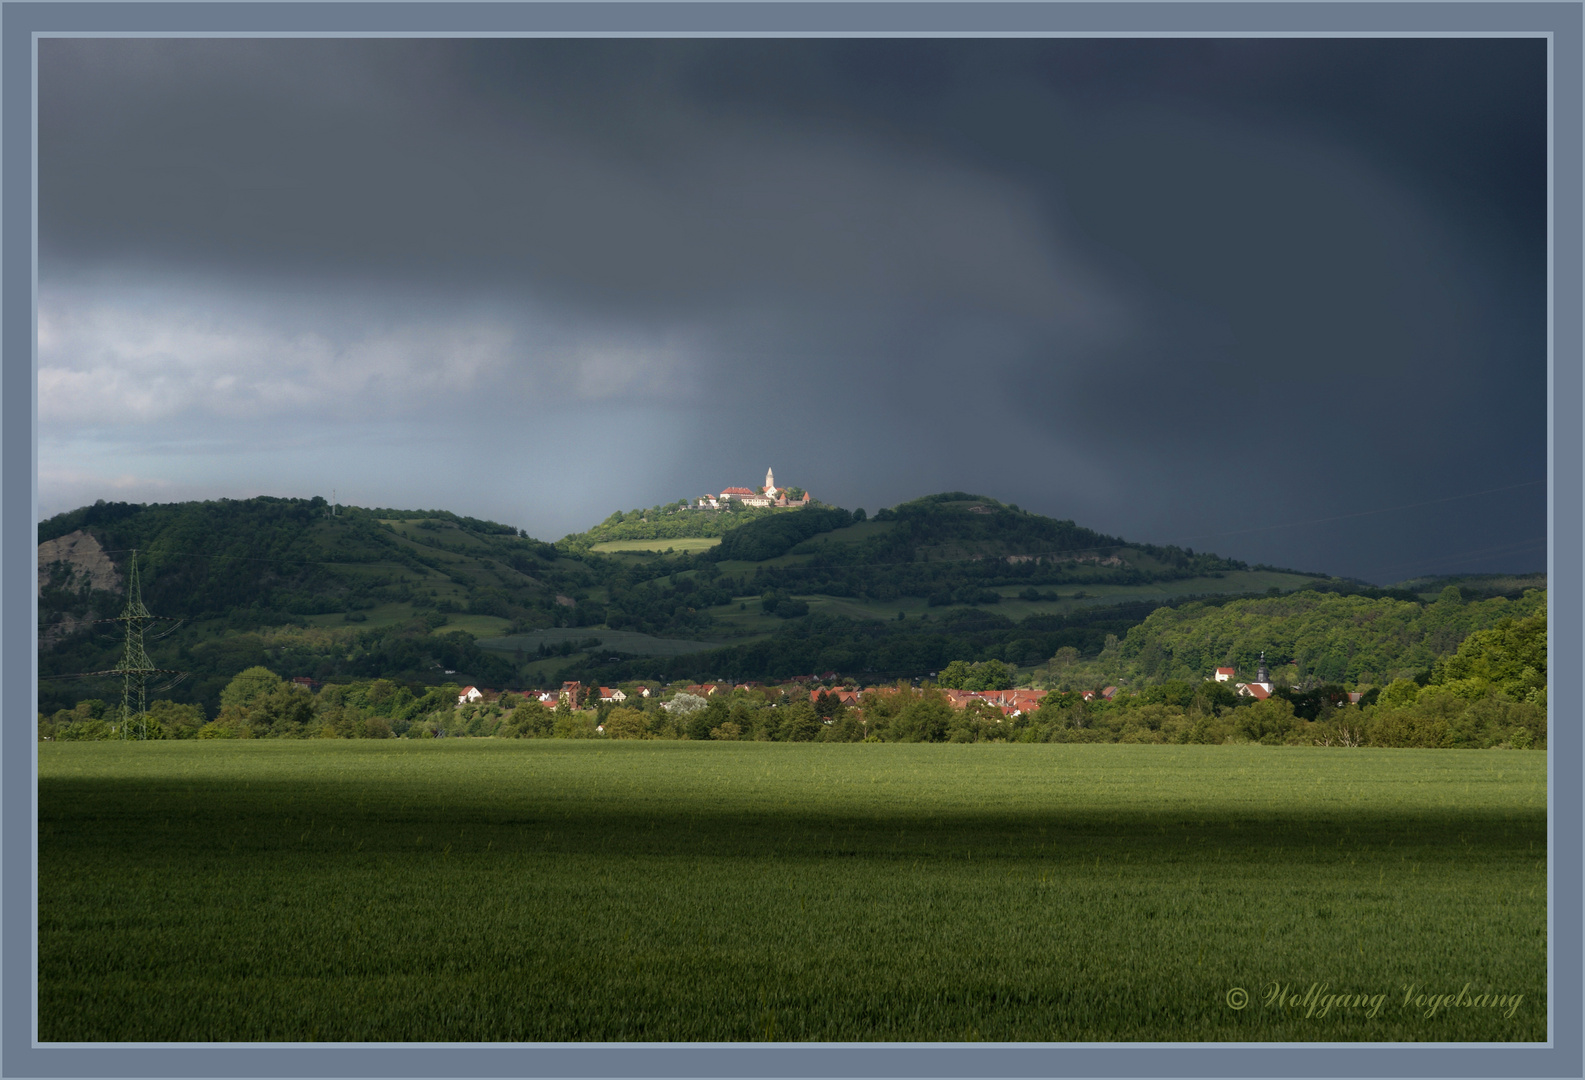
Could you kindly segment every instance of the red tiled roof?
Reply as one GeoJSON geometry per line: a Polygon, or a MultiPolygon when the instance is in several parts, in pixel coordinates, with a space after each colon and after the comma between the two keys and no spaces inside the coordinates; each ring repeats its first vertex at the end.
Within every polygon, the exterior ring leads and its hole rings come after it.
{"type": "Polygon", "coordinates": [[[751,489],[743,487],[727,487],[719,494],[726,495],[752,495],[756,493],[751,489]]]}

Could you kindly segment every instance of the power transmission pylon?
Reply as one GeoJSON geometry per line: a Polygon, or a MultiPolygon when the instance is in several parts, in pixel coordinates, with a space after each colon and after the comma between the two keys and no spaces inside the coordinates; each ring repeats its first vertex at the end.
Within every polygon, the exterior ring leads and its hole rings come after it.
{"type": "Polygon", "coordinates": [[[119,665],[102,674],[120,674],[123,679],[123,696],[120,714],[119,736],[124,739],[146,739],[148,735],[146,700],[146,680],[150,674],[186,674],[175,670],[155,668],[147,655],[144,646],[144,627],[147,622],[162,618],[151,615],[142,601],[136,548],[132,549],[129,565],[126,606],[122,614],[112,621],[125,623],[125,649],[119,665]]]}
{"type": "Polygon", "coordinates": [[[130,555],[126,607],[116,620],[125,624],[125,648],[120,664],[110,671],[123,676],[123,696],[120,715],[120,736],[124,739],[147,739],[146,700],[146,677],[154,670],[144,648],[143,639],[144,625],[151,617],[142,601],[136,548],[130,555]]]}
{"type": "Polygon", "coordinates": [[[147,679],[149,675],[167,675],[175,677],[155,690],[159,692],[171,688],[184,680],[191,673],[177,669],[154,668],[144,648],[144,624],[151,621],[165,621],[173,624],[163,633],[156,636],[156,640],[175,631],[185,619],[152,615],[142,602],[136,549],[132,549],[129,563],[126,605],[121,615],[111,619],[95,620],[99,623],[119,622],[125,624],[125,646],[119,666],[105,670],[45,676],[40,679],[88,678],[120,675],[123,681],[123,697],[115,732],[123,739],[147,739],[147,679]]]}

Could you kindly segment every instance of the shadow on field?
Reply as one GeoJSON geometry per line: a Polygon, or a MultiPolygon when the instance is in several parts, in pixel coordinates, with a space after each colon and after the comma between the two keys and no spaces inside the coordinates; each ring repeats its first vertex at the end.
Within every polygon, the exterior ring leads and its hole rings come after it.
{"type": "Polygon", "coordinates": [[[1443,751],[1391,756],[971,752],[836,756],[718,748],[307,748],[284,745],[228,749],[171,747],[53,750],[39,778],[38,1022],[40,1040],[649,1041],[1536,1041],[1547,1036],[1547,817],[1532,761],[1443,751]],[[1270,990],[1317,985],[1382,1002],[1325,1012],[1269,1001],[1270,990]],[[1468,986],[1522,1005],[1428,1011],[1407,998],[1468,986]]]}
{"type": "Polygon", "coordinates": [[[1534,860],[1545,850],[1545,812],[1447,810],[1353,814],[1324,811],[1253,811],[1230,805],[1188,813],[1172,810],[1078,809],[919,813],[873,807],[841,813],[773,805],[645,802],[635,795],[545,798],[519,793],[507,804],[450,787],[443,794],[376,784],[312,784],[279,782],[154,784],[102,779],[39,782],[40,827],[51,854],[97,848],[134,858],[140,849],[166,859],[173,848],[238,855],[265,851],[409,853],[424,833],[450,843],[453,857],[472,851],[623,854],[654,858],[812,858],[1028,860],[1128,860],[1169,863],[1200,860],[1343,862],[1368,854],[1433,859],[1534,860]]]}

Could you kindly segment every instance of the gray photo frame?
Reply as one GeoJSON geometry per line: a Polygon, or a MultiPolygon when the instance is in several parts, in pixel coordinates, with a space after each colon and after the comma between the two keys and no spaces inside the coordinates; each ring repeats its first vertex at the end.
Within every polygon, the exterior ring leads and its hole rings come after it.
{"type": "Polygon", "coordinates": [[[1550,1043],[1542,1046],[1263,1044],[610,1045],[67,1045],[35,1042],[36,748],[26,717],[36,702],[36,611],[32,579],[37,517],[36,448],[34,73],[38,37],[60,35],[455,35],[802,36],[987,35],[1542,36],[1549,41],[1551,63],[1550,551],[1552,711],[1569,722],[1585,714],[1581,687],[1582,499],[1585,495],[1581,315],[1582,6],[1578,3],[909,3],[894,3],[115,3],[6,3],[0,13],[3,47],[3,354],[4,658],[3,824],[0,949],[3,959],[0,1071],[7,1076],[752,1076],[1143,1076],[1581,1076],[1585,1069],[1581,1037],[1581,732],[1578,723],[1555,724],[1549,752],[1550,1043]]]}

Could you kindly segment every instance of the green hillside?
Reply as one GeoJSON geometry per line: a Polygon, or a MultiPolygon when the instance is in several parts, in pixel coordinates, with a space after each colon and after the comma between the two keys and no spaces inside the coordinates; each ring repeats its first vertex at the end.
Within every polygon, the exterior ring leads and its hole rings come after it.
{"type": "Polygon", "coordinates": [[[1515,602],[1502,597],[1466,602],[1457,588],[1449,587],[1432,603],[1310,592],[1263,599],[1236,600],[1214,608],[1199,603],[1160,608],[1131,630],[1119,648],[1119,676],[1145,680],[1202,678],[1217,665],[1235,666],[1241,678],[1252,678],[1262,652],[1276,680],[1382,684],[1429,673],[1440,658],[1450,656],[1471,633],[1490,629],[1506,619],[1524,618],[1546,609],[1545,591],[1531,590],[1515,602]]]}
{"type": "Polygon", "coordinates": [[[587,592],[588,574],[581,565],[511,527],[436,511],[342,508],[333,517],[323,499],[257,499],[150,505],[101,503],[49,519],[38,526],[41,554],[39,606],[41,707],[119,691],[104,681],[62,680],[53,676],[113,667],[122,648],[115,624],[95,623],[120,612],[131,550],[137,548],[144,603],[155,613],[180,622],[159,624],[150,634],[148,652],[157,665],[193,673],[172,695],[182,700],[213,701],[226,680],[246,666],[268,664],[289,676],[392,676],[416,682],[436,682],[450,671],[506,682],[514,676],[511,664],[476,647],[476,637],[553,625],[577,618],[576,595],[587,592]],[[69,558],[46,562],[52,541],[79,542],[115,567],[116,587],[107,588],[69,558]]]}
{"type": "Polygon", "coordinates": [[[1259,589],[1291,590],[1318,579],[1313,575],[1262,568],[1188,549],[1132,543],[979,496],[946,492],[879,511],[872,520],[837,509],[809,509],[750,524],[733,532],[702,557],[746,591],[845,598],[884,605],[912,597],[933,607],[994,605],[1013,600],[1048,605],[1025,613],[1049,614],[1126,590],[1133,593],[1115,600],[1254,591],[1255,580],[1237,575],[1261,574],[1259,589]]]}
{"type": "Polygon", "coordinates": [[[582,533],[571,534],[556,543],[565,552],[581,555],[598,546],[619,542],[721,538],[746,525],[786,515],[795,511],[787,508],[745,506],[740,502],[728,501],[718,509],[696,508],[686,500],[649,508],[615,512],[599,524],[582,533]]]}
{"type": "Polygon", "coordinates": [[[157,666],[192,673],[168,695],[214,709],[221,686],[251,665],[322,681],[385,678],[402,681],[414,698],[447,681],[505,688],[640,678],[767,680],[830,671],[865,681],[926,676],[954,661],[1002,660],[1030,679],[1148,682],[1193,677],[1229,659],[1244,672],[1261,650],[1302,678],[1369,682],[1427,670],[1468,635],[1535,606],[1511,587],[1534,579],[1492,580],[1488,599],[1453,602],[1412,589],[1383,589],[1176,548],[1134,543],[980,496],[957,492],[916,499],[874,515],[822,506],[747,514],[712,546],[670,551],[621,550],[643,541],[591,540],[621,526],[654,524],[611,519],[572,542],[543,543],[510,526],[438,511],[343,507],[333,516],[323,499],[260,499],[146,505],[99,503],[39,524],[41,709],[65,708],[86,697],[119,697],[116,680],[59,678],[113,667],[122,647],[112,617],[122,606],[130,549],[138,548],[144,600],[154,613],[182,621],[151,631],[148,649],[157,666]]]}

